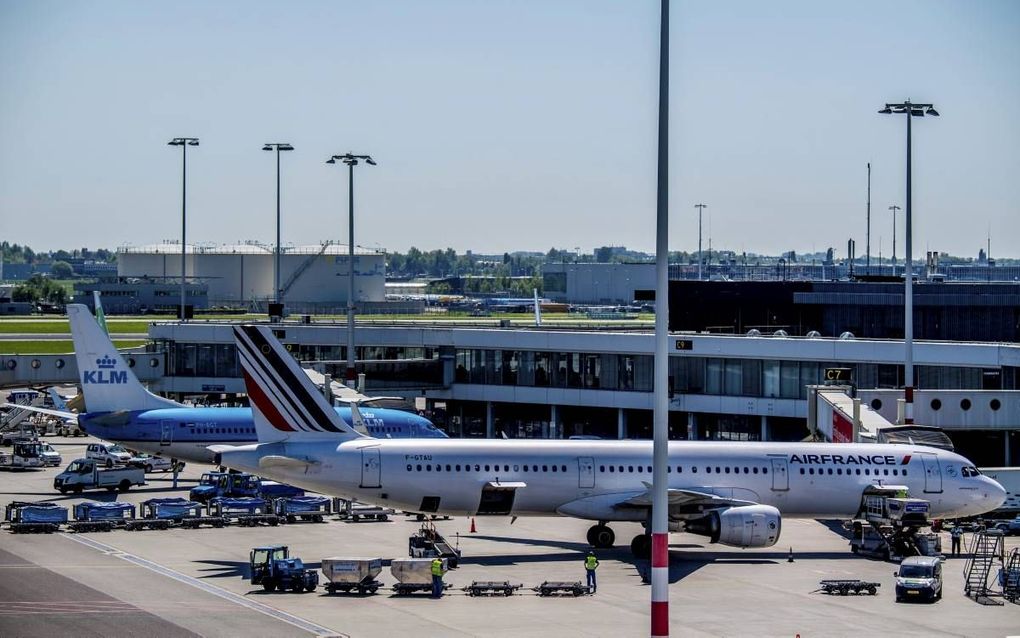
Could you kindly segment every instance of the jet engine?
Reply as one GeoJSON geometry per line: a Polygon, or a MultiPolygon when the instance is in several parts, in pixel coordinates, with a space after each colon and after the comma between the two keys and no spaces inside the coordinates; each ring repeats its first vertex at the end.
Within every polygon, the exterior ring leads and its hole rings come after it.
{"type": "Polygon", "coordinates": [[[685,531],[710,538],[712,543],[716,543],[743,548],[752,547],[771,547],[778,541],[781,530],[781,515],[777,508],[766,505],[753,505],[734,507],[719,511],[712,511],[705,517],[688,521],[685,526],[685,531]]]}

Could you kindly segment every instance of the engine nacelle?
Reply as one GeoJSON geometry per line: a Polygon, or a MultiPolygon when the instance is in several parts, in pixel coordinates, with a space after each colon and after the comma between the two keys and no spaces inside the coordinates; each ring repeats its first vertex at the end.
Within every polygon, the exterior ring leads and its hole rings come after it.
{"type": "Polygon", "coordinates": [[[775,545],[779,538],[781,530],[781,515],[777,508],[765,504],[735,507],[720,511],[712,511],[708,516],[686,522],[686,532],[709,537],[715,543],[744,548],[751,547],[769,547],[775,545]]]}

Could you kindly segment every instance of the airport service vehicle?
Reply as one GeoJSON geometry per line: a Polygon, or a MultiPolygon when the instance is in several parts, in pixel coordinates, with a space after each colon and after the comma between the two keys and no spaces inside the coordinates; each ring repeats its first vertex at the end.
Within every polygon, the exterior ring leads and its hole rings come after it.
{"type": "Polygon", "coordinates": [[[322,559],[321,564],[321,570],[328,582],[323,586],[330,594],[340,591],[347,593],[355,590],[360,594],[375,594],[382,583],[376,579],[382,569],[382,558],[353,558],[331,557],[322,559]]]}
{"type": "Polygon", "coordinates": [[[146,473],[150,473],[158,471],[163,472],[170,472],[173,468],[173,463],[170,459],[159,456],[154,456],[146,453],[142,453],[134,456],[128,464],[134,467],[141,467],[146,473]]]}
{"type": "Polygon", "coordinates": [[[143,469],[127,467],[121,468],[104,469],[93,459],[76,459],[65,470],[54,478],[54,488],[63,493],[70,491],[79,493],[85,490],[104,488],[110,491],[116,491],[127,492],[132,485],[140,486],[146,484],[143,469]]]}
{"type": "Polygon", "coordinates": [[[932,602],[942,598],[942,562],[938,557],[918,556],[904,558],[897,572],[893,572],[896,578],[895,593],[897,603],[908,599],[925,600],[932,602]]]}
{"type": "Polygon", "coordinates": [[[14,501],[6,505],[4,519],[8,524],[12,533],[53,533],[59,531],[60,526],[68,521],[68,512],[66,507],[59,506],[50,502],[30,502],[14,501]]]}
{"type": "MultiPolygon", "coordinates": [[[[616,540],[609,521],[630,521],[648,524],[651,509],[652,441],[465,440],[382,440],[363,437],[340,420],[267,327],[239,326],[233,329],[254,412],[259,445],[215,448],[218,463],[240,470],[252,471],[320,493],[422,513],[467,516],[568,516],[595,521],[586,538],[595,547],[611,547],[616,540]]],[[[705,536],[715,542],[738,547],[770,547],[778,541],[783,517],[845,520],[858,514],[866,488],[891,481],[930,503],[929,515],[940,518],[974,515],[999,507],[1006,495],[1000,484],[984,476],[966,458],[946,450],[914,445],[884,444],[775,443],[671,441],[668,454],[669,529],[705,536]]],[[[650,554],[650,534],[640,534],[630,543],[636,555],[650,554]]]]}
{"type": "Polygon", "coordinates": [[[53,447],[53,446],[47,443],[40,443],[40,455],[43,461],[44,466],[51,467],[59,466],[62,462],[62,456],[53,447]]]}
{"type": "Polygon", "coordinates": [[[262,585],[265,591],[270,592],[278,590],[282,592],[289,590],[296,593],[314,591],[318,584],[318,575],[314,569],[305,569],[301,558],[290,558],[288,546],[283,545],[255,547],[250,554],[250,581],[252,585],[262,585]]]}
{"type": "Polygon", "coordinates": [[[304,495],[304,490],[274,481],[263,480],[259,477],[246,473],[207,472],[203,474],[198,485],[190,490],[190,500],[201,502],[208,502],[217,497],[258,497],[266,499],[271,499],[304,495]]]}
{"type": "Polygon", "coordinates": [[[132,454],[123,447],[117,444],[109,444],[97,443],[88,445],[86,451],[86,458],[95,460],[108,468],[112,468],[116,465],[124,465],[129,463],[134,458],[132,454]]]}
{"type": "Polygon", "coordinates": [[[10,452],[0,452],[0,468],[15,469],[40,468],[44,466],[44,458],[42,454],[42,444],[36,441],[13,441],[10,452]]]}
{"type": "MultiPolygon", "coordinates": [[[[70,303],[67,307],[81,386],[88,412],[80,414],[68,411],[32,407],[31,410],[67,419],[97,438],[122,444],[134,450],[175,459],[211,463],[214,455],[207,448],[211,445],[241,445],[257,441],[250,408],[190,407],[158,396],[146,390],[125,360],[121,357],[109,338],[84,305],[70,303]]],[[[400,410],[368,408],[367,404],[387,397],[369,397],[358,395],[354,398],[340,398],[349,406],[330,408],[342,419],[356,429],[381,438],[446,438],[445,434],[424,417],[400,410]]]]}
{"type": "Polygon", "coordinates": [[[1011,520],[1001,521],[994,524],[993,528],[1001,531],[1007,535],[1016,535],[1020,534],[1020,515],[1011,520]]]}
{"type": "MultiPolygon", "coordinates": [[[[407,595],[416,592],[432,592],[432,578],[431,567],[433,558],[391,559],[391,574],[396,578],[397,582],[392,588],[397,595],[407,595]]],[[[444,558],[442,568],[444,575],[448,570],[448,565],[444,558]]],[[[444,580],[443,589],[448,589],[452,585],[444,580]]]]}

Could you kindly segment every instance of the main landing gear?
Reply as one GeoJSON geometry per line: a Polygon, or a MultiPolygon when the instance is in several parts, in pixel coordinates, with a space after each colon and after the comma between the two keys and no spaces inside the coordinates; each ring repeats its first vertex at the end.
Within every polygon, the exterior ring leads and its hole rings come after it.
{"type": "Polygon", "coordinates": [[[615,534],[612,529],[607,526],[604,522],[600,521],[597,525],[592,526],[587,533],[587,540],[589,544],[598,549],[607,549],[613,547],[615,540],[615,534]]]}
{"type": "MultiPolygon", "coordinates": [[[[602,521],[597,524],[592,526],[587,533],[587,540],[589,544],[598,549],[607,549],[612,548],[615,542],[615,532],[602,521]]],[[[647,533],[643,533],[634,537],[630,545],[631,550],[635,558],[644,559],[648,559],[651,554],[651,535],[647,533]]]]}

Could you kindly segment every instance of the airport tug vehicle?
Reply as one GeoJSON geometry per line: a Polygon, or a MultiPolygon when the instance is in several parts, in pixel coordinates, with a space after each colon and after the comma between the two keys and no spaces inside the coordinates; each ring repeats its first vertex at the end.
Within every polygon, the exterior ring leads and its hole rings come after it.
{"type": "Polygon", "coordinates": [[[290,557],[288,547],[283,545],[255,547],[250,554],[250,581],[252,585],[260,585],[268,592],[289,590],[295,593],[314,591],[318,584],[318,575],[314,569],[306,569],[301,559],[290,557]]]}

